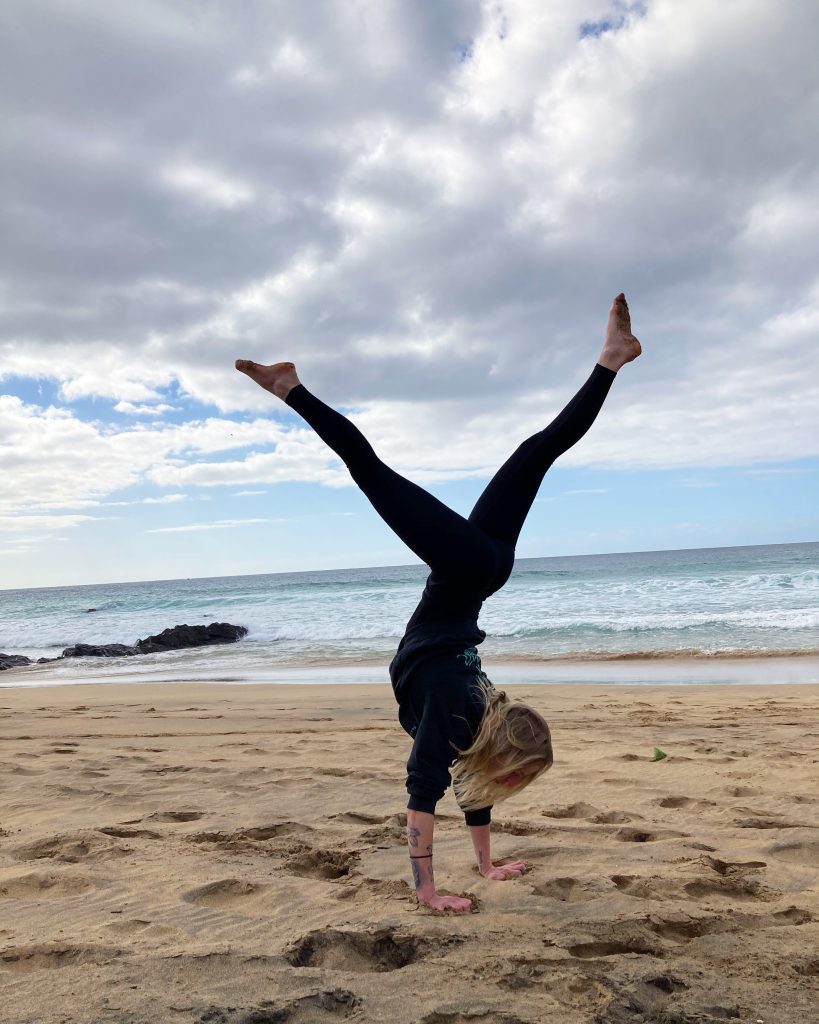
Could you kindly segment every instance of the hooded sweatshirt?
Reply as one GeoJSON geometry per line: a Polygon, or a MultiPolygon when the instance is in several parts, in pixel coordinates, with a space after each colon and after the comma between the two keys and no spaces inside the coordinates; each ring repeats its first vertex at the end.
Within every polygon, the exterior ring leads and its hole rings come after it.
{"type": "MultiPolygon", "coordinates": [[[[477,735],[485,710],[484,697],[476,681],[482,673],[477,647],[486,637],[471,618],[459,622],[426,620],[408,627],[389,669],[394,693],[399,705],[399,722],[414,741],[407,766],[408,809],[434,814],[436,804],[451,783],[450,766],[457,756],[457,749],[469,748],[477,735]]],[[[466,825],[490,824],[491,807],[465,812],[466,825]]]]}

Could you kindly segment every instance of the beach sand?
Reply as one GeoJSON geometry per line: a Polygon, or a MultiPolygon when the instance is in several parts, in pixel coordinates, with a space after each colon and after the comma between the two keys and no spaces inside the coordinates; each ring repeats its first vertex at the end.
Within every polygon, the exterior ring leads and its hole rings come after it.
{"type": "Polygon", "coordinates": [[[401,730],[389,686],[251,686],[146,684],[2,689],[0,696],[0,1015],[4,1022],[198,1022],[210,1024],[309,1024],[350,1020],[396,1024],[513,1024],[542,1021],[681,1024],[731,1020],[816,1024],[819,1019],[819,686],[513,686],[508,692],[539,707],[552,725],[556,762],[552,770],[493,814],[493,857],[527,861],[526,876],[500,883],[477,875],[469,834],[450,790],[437,808],[435,868],[438,890],[474,896],[474,912],[438,914],[415,903],[405,843],[405,765],[411,741],[401,730]],[[650,761],[654,745],[668,752],[666,760],[650,761]]]}

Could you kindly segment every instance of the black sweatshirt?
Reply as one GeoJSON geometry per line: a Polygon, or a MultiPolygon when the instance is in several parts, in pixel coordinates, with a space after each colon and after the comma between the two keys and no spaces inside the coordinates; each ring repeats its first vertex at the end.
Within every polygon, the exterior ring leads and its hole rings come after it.
{"type": "MultiPolygon", "coordinates": [[[[456,748],[465,749],[472,744],[480,726],[485,709],[483,696],[476,682],[481,666],[476,646],[486,638],[474,621],[467,620],[461,623],[425,621],[408,629],[389,668],[394,692],[399,705],[399,721],[414,742],[407,766],[408,809],[434,814],[437,801],[441,799],[451,782],[449,767],[457,756],[456,748]]],[[[490,824],[492,806],[464,813],[467,825],[490,824]]]]}

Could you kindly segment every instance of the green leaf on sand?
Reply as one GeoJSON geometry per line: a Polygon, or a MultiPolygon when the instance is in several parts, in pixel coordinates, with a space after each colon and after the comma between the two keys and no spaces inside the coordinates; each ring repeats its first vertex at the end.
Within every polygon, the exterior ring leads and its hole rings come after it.
{"type": "Polygon", "coordinates": [[[650,760],[654,762],[659,761],[667,757],[667,754],[659,748],[655,747],[653,751],[653,755],[650,760]]]}

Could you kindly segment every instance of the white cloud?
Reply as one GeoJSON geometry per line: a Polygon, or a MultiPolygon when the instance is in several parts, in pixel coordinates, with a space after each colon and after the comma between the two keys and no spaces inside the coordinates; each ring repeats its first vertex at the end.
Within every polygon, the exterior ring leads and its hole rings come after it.
{"type": "Polygon", "coordinates": [[[228,210],[250,202],[253,198],[253,191],[245,184],[214,169],[189,163],[181,163],[167,167],[162,171],[161,178],[165,184],[186,194],[196,200],[228,210]]]}
{"type": "Polygon", "coordinates": [[[99,517],[75,514],[73,515],[38,515],[0,516],[0,533],[23,532],[33,531],[36,535],[43,531],[56,530],[75,526],[79,524],[99,521],[99,517]]]}
{"type": "Polygon", "coordinates": [[[310,431],[269,418],[277,403],[231,368],[236,356],[296,359],[307,385],[332,404],[347,406],[386,460],[421,483],[488,475],[572,395],[597,356],[610,297],[625,288],[646,354],[621,374],[598,424],[561,464],[614,467],[742,466],[819,455],[819,389],[815,373],[819,286],[814,253],[819,115],[813,102],[819,9],[807,0],[787,4],[658,0],[642,8],[593,0],[548,5],[532,0],[436,5],[280,4],[273,20],[256,9],[211,3],[194,19],[163,4],[118,7],[92,0],[84,5],[21,4],[9,29],[7,71],[16,85],[0,95],[10,133],[4,238],[13,257],[2,274],[1,373],[57,380],[64,402],[101,395],[138,419],[170,412],[169,385],[223,412],[207,420],[110,428],[65,411],[0,398],[1,466],[16,484],[0,500],[1,509],[88,507],[136,483],[191,488],[307,480],[343,487],[349,476],[310,431]],[[59,41],[47,66],[33,57],[32,41],[59,41]],[[581,39],[583,23],[613,29],[581,39]],[[259,416],[234,422],[232,412],[259,416]]]}
{"type": "Polygon", "coordinates": [[[273,520],[261,518],[253,518],[238,520],[222,520],[210,523],[199,523],[173,527],[167,527],[150,529],[143,532],[150,534],[169,533],[194,532],[227,528],[231,528],[253,524],[289,521],[282,519],[273,520]]]}
{"type": "Polygon", "coordinates": [[[114,406],[114,410],[118,412],[136,416],[155,417],[159,417],[164,413],[170,411],[174,411],[176,407],[163,403],[152,405],[145,404],[139,405],[130,402],[120,401],[114,406]]]}
{"type": "Polygon", "coordinates": [[[143,504],[163,504],[176,503],[181,501],[188,500],[189,495],[178,493],[169,494],[159,497],[149,497],[141,500],[143,504]]]}

